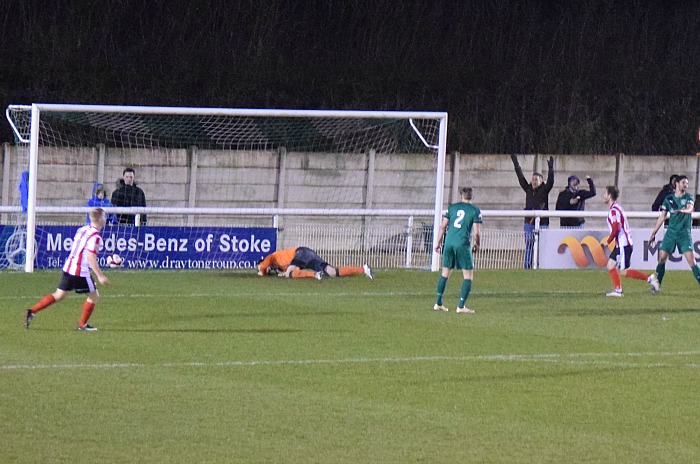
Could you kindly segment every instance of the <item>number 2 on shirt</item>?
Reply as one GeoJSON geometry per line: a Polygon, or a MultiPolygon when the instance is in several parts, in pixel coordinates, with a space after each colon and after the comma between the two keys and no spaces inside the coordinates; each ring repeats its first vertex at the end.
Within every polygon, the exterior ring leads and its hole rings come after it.
{"type": "Polygon", "coordinates": [[[466,213],[462,210],[458,210],[457,212],[457,216],[453,223],[453,227],[457,228],[461,228],[461,224],[464,219],[466,213]]]}

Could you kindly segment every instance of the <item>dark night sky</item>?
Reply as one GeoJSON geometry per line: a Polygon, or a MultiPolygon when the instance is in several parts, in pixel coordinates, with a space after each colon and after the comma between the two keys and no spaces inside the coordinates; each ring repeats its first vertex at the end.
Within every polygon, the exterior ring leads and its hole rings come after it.
{"type": "MultiPolygon", "coordinates": [[[[58,102],[182,106],[421,110],[449,111],[450,119],[449,149],[465,152],[634,153],[695,153],[699,148],[694,136],[700,120],[700,7],[697,2],[588,0],[576,1],[440,0],[359,2],[304,0],[171,0],[3,0],[3,71],[0,75],[0,103],[58,102]]],[[[8,124],[2,124],[2,140],[13,140],[8,124]]]]}

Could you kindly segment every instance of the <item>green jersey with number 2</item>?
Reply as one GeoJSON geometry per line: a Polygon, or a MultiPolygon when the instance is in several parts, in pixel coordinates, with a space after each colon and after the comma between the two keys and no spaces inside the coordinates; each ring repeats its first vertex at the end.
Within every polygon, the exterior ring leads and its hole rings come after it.
{"type": "Polygon", "coordinates": [[[450,205],[444,217],[449,220],[447,233],[445,240],[445,245],[449,244],[453,246],[470,246],[472,227],[474,223],[482,223],[481,210],[470,203],[461,202],[450,205]]]}

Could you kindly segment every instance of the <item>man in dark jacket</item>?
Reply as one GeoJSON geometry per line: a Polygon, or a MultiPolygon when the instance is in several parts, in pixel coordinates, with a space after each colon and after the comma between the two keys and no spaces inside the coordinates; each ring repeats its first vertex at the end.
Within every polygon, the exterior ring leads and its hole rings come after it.
{"type": "Polygon", "coordinates": [[[652,211],[656,212],[660,211],[660,208],[665,198],[669,195],[675,193],[676,183],[678,177],[677,173],[670,176],[669,183],[663,186],[656,198],[652,204],[651,209],[652,211]]]}
{"type": "MultiPolygon", "coordinates": [[[[669,195],[675,193],[676,185],[679,175],[674,174],[669,177],[669,183],[663,186],[656,198],[652,204],[651,209],[652,211],[656,212],[660,211],[660,208],[665,198],[669,195]]],[[[669,222],[667,218],[664,223],[667,227],[669,222]]]]}
{"type": "MultiPolygon", "coordinates": [[[[571,175],[568,179],[568,184],[567,188],[559,193],[556,205],[556,210],[571,211],[583,211],[585,208],[585,200],[590,198],[596,195],[595,185],[590,176],[586,176],[586,180],[589,186],[589,190],[578,189],[580,182],[579,177],[571,175]]],[[[571,227],[582,228],[585,221],[583,217],[560,217],[560,227],[571,227]]]]}
{"type": "MultiPolygon", "coordinates": [[[[520,186],[525,192],[525,210],[548,210],[548,196],[554,184],[554,159],[550,156],[548,163],[548,175],[546,183],[543,183],[543,177],[541,173],[535,171],[532,175],[531,182],[528,183],[519,164],[516,155],[512,154],[511,157],[520,186]]],[[[532,267],[532,256],[534,243],[535,217],[525,217],[524,222],[525,246],[524,267],[527,269],[532,267]]],[[[540,227],[548,227],[549,223],[549,217],[543,217],[540,221],[540,227]]]]}
{"type": "MultiPolygon", "coordinates": [[[[126,168],[123,172],[123,178],[118,181],[119,187],[113,192],[111,200],[112,204],[116,207],[146,207],[146,199],[143,190],[138,187],[134,181],[135,175],[134,169],[130,168],[126,168]]],[[[135,215],[129,214],[117,214],[119,224],[135,224],[135,215]]],[[[148,217],[144,214],[141,215],[140,224],[145,225],[148,217]]]]}

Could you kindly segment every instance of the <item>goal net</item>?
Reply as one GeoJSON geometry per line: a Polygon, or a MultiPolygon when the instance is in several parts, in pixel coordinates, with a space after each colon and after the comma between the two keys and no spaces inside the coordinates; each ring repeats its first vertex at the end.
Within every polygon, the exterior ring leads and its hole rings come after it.
{"type": "Polygon", "coordinates": [[[98,260],[104,265],[109,254],[118,253],[124,260],[124,268],[182,269],[187,268],[251,268],[258,259],[274,249],[310,246],[332,265],[360,265],[365,262],[376,267],[437,267],[437,257],[432,251],[432,239],[442,211],[447,117],[446,113],[229,109],[38,104],[9,106],[5,113],[17,136],[11,164],[15,208],[4,209],[3,230],[0,240],[4,247],[0,267],[19,267],[29,272],[36,268],[58,268],[66,257],[75,228],[84,223],[97,183],[103,187],[107,201],[124,185],[123,170],[134,169],[135,184],[145,192],[145,207],[107,206],[108,214],[130,214],[131,223],[109,222],[102,234],[105,246],[98,260]]]}

